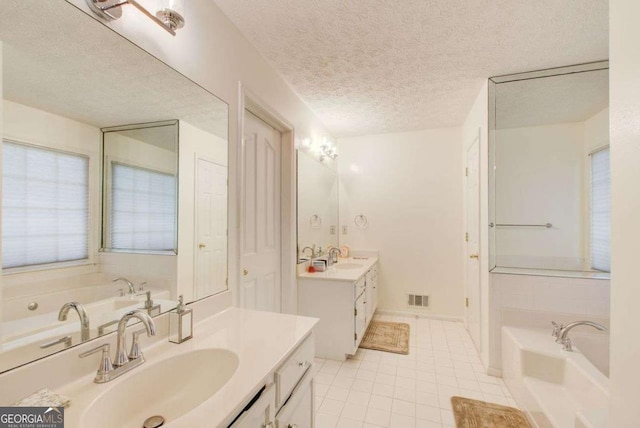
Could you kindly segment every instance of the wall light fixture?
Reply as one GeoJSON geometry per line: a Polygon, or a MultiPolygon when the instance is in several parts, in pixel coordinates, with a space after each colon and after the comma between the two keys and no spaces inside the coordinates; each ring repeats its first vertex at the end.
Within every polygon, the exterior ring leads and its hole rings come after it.
{"type": "Polygon", "coordinates": [[[184,13],[184,0],[160,0],[160,6],[154,15],[136,0],[85,0],[92,11],[104,19],[109,20],[118,20],[122,15],[122,7],[128,4],[133,6],[159,25],[171,34],[175,36],[175,30],[182,28],[185,24],[184,13]]]}

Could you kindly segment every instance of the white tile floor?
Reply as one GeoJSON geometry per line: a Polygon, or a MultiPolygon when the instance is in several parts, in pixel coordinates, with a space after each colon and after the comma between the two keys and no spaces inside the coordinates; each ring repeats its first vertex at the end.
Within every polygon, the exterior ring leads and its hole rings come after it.
{"type": "Polygon", "coordinates": [[[450,396],[457,395],[516,407],[508,390],[501,379],[486,375],[476,350],[462,323],[394,316],[375,316],[379,320],[410,323],[410,351],[408,355],[403,355],[360,349],[355,356],[345,362],[317,359],[314,368],[317,372],[315,380],[316,408],[316,428],[374,428],[378,427],[411,428],[454,427],[455,423],[451,409],[450,396]]]}

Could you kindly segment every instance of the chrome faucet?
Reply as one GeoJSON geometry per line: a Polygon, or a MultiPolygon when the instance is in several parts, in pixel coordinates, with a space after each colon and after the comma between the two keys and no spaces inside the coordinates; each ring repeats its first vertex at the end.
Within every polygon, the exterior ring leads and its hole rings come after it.
{"type": "Polygon", "coordinates": [[[606,327],[600,324],[594,322],[588,321],[577,321],[568,324],[560,329],[559,334],[558,342],[563,345],[563,350],[568,351],[572,351],[572,344],[571,340],[568,336],[569,331],[576,326],[585,325],[595,328],[600,331],[607,331],[606,327]]]}
{"type": "Polygon", "coordinates": [[[68,302],[63,305],[60,310],[58,316],[58,321],[66,321],[70,309],[74,309],[78,314],[81,326],[81,341],[86,341],[90,339],[90,323],[89,316],[83,305],[78,302],[68,302]]]}
{"type": "Polygon", "coordinates": [[[307,246],[302,249],[301,254],[303,254],[305,250],[309,249],[310,251],[311,249],[311,260],[313,260],[316,256],[315,248],[315,244],[312,246],[307,246]]]}
{"type": "Polygon", "coordinates": [[[111,381],[141,364],[145,361],[143,354],[138,343],[138,336],[146,331],[148,336],[152,336],[156,334],[156,327],[152,318],[145,312],[141,310],[136,310],[125,313],[119,322],[117,333],[117,341],[116,362],[113,364],[110,356],[110,344],[106,343],[98,347],[80,354],[79,357],[83,358],[98,352],[102,353],[99,367],[94,380],[95,383],[103,383],[111,381]],[[126,346],[125,333],[126,325],[131,318],[136,318],[144,324],[145,328],[132,333],[133,342],[128,356],[124,350],[126,346]]]}
{"type": "Polygon", "coordinates": [[[336,247],[332,247],[328,252],[328,263],[330,267],[333,263],[338,263],[338,258],[341,254],[341,250],[340,249],[336,247]]]}
{"type": "Polygon", "coordinates": [[[133,318],[136,318],[142,322],[146,328],[147,334],[148,336],[152,336],[156,334],[156,327],[154,322],[147,312],[140,310],[136,310],[125,313],[118,323],[117,334],[117,342],[116,359],[114,363],[115,368],[126,365],[129,361],[125,348],[126,348],[126,338],[125,331],[128,321],[133,318]]]}
{"type": "Polygon", "coordinates": [[[136,293],[135,285],[129,280],[127,278],[123,277],[119,277],[119,278],[113,280],[114,283],[120,281],[122,281],[126,283],[128,288],[128,294],[132,296],[134,296],[136,293]]]}

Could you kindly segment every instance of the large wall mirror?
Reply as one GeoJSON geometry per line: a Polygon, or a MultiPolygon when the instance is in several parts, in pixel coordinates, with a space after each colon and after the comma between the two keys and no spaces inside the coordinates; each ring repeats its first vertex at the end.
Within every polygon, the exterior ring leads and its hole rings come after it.
{"type": "Polygon", "coordinates": [[[490,205],[491,265],[496,272],[512,272],[516,269],[585,277],[608,277],[610,270],[610,189],[608,94],[608,63],[602,62],[592,64],[493,78],[490,82],[490,160],[494,167],[490,169],[491,198],[490,205]]]}
{"type": "Polygon", "coordinates": [[[338,247],[338,179],[337,172],[321,161],[307,153],[297,150],[297,229],[298,263],[306,262],[311,256],[312,252],[316,254],[325,253],[330,246],[338,247]]]}
{"type": "Polygon", "coordinates": [[[0,319],[0,373],[113,331],[122,314],[133,309],[145,309],[153,316],[174,308],[179,294],[188,302],[227,290],[227,233],[228,107],[226,103],[67,2],[28,0],[3,2],[0,16],[2,121],[0,127],[2,138],[2,263],[0,319]]]}

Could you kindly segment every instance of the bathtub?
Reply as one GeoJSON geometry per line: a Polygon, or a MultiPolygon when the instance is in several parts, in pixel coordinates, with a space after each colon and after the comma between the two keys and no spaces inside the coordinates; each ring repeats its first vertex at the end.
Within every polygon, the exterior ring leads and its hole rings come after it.
{"type": "MultiPolygon", "coordinates": [[[[90,337],[94,338],[99,336],[98,328],[102,325],[118,319],[128,311],[143,308],[146,296],[131,296],[114,297],[112,287],[102,287],[92,286],[83,288],[79,293],[71,294],[67,292],[51,293],[54,297],[50,299],[46,296],[40,299],[44,304],[39,306],[38,312],[43,312],[33,316],[3,322],[0,337],[0,373],[25,362],[40,358],[63,349],[63,345],[57,345],[50,348],[42,349],[39,345],[64,336],[71,336],[73,346],[81,342],[79,322],[77,314],[71,313],[66,321],[58,321],[58,307],[56,307],[59,299],[71,299],[84,300],[83,304],[89,316],[90,322],[90,337]],[[51,302],[55,300],[56,304],[52,306],[51,302]],[[92,299],[87,303],[86,298],[92,299]],[[104,294],[106,288],[108,293],[104,294]]],[[[170,294],[168,290],[152,288],[147,288],[151,293],[155,304],[159,304],[162,313],[175,307],[176,302],[170,299],[170,294]]],[[[110,325],[103,333],[109,333],[115,329],[116,325],[110,325]]]]}
{"type": "Polygon", "coordinates": [[[605,359],[604,352],[597,352],[605,339],[587,335],[570,335],[575,344],[573,352],[563,351],[561,345],[556,343],[549,330],[540,330],[511,327],[502,327],[502,347],[503,377],[506,384],[519,406],[526,414],[533,426],[543,428],[608,428],[609,378],[593,364],[581,351],[581,345],[591,353],[590,357],[608,371],[608,354],[605,359]]]}

